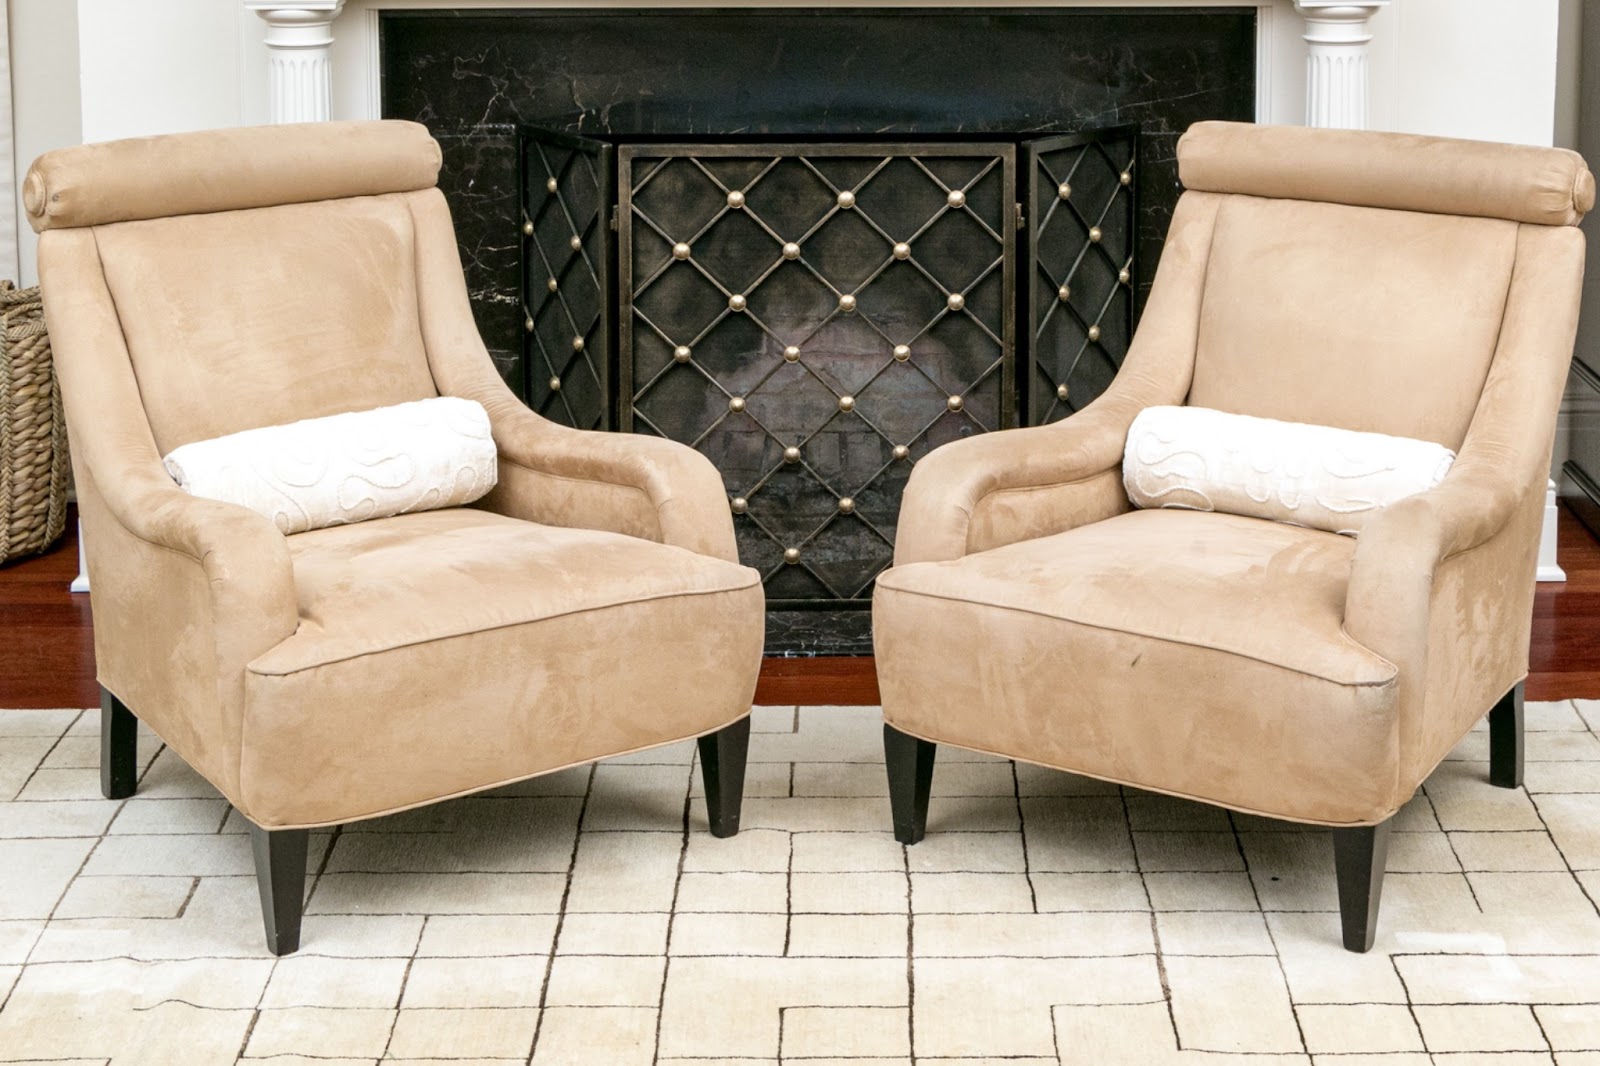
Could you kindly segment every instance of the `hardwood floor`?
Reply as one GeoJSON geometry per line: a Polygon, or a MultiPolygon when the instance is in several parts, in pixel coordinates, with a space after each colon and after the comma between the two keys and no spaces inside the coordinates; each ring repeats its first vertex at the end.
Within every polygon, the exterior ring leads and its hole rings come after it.
{"type": "Polygon", "coordinates": [[[70,594],[68,586],[78,572],[75,512],[69,515],[67,536],[47,553],[0,567],[0,708],[53,708],[98,706],[98,691],[94,678],[94,659],[89,594],[70,594]]]}
{"type": "Polygon", "coordinates": [[[1563,504],[1560,513],[1558,541],[1558,561],[1567,574],[1566,583],[1541,584],[1535,600],[1530,658],[1530,674],[1525,688],[1527,700],[1550,700],[1572,698],[1600,698],[1600,543],[1563,504]]]}
{"type": "MultiPolygon", "coordinates": [[[[75,523],[69,523],[69,534],[55,548],[41,556],[0,567],[0,708],[88,707],[97,705],[89,595],[68,593],[67,587],[77,570],[75,523]]],[[[1563,507],[1560,522],[1560,561],[1569,578],[1564,584],[1541,584],[1535,602],[1527,699],[1600,698],[1600,543],[1563,507]]],[[[768,658],[764,665],[755,700],[763,704],[873,705],[879,700],[872,658],[818,658],[768,658]]]]}

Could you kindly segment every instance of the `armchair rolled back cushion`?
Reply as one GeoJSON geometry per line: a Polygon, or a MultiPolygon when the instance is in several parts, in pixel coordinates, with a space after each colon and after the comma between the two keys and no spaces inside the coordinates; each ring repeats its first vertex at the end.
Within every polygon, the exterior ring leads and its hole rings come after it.
{"type": "Polygon", "coordinates": [[[1189,404],[1237,413],[1429,440],[1457,450],[1470,426],[1500,338],[1522,226],[1573,226],[1594,203],[1594,181],[1579,155],[1565,151],[1432,138],[1201,122],[1179,141],[1180,176],[1190,190],[1226,194],[1218,210],[1206,275],[1189,404]]]}
{"type": "Polygon", "coordinates": [[[420,331],[416,277],[416,235],[406,193],[433,186],[439,163],[438,145],[416,124],[386,122],[269,127],[188,134],[66,149],[40,157],[24,182],[30,221],[39,231],[93,226],[105,283],[118,318],[158,450],[260,427],[437,396],[420,331]]]}

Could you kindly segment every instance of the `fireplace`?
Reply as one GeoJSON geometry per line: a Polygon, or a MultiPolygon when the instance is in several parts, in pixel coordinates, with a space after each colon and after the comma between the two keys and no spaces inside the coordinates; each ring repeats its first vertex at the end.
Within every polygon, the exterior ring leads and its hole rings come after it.
{"type": "Polygon", "coordinates": [[[700,448],[725,475],[742,558],[767,576],[770,653],[868,653],[870,578],[890,557],[900,488],[918,454],[958,435],[1061,418],[1099,393],[1120,361],[1177,197],[1174,140],[1193,120],[1253,117],[1256,9],[825,9],[735,10],[384,12],[380,25],[384,115],[424,120],[446,149],[441,184],[452,204],[478,324],[506,379],[536,410],[570,424],[663,434],[700,448]]]}

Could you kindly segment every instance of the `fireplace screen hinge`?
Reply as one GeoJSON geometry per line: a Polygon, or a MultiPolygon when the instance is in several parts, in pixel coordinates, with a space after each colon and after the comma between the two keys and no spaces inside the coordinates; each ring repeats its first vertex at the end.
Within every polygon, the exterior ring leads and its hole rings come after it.
{"type": "Polygon", "coordinates": [[[1023,203],[1018,202],[1014,204],[1015,216],[1015,229],[1020,232],[1025,230],[1026,226],[1023,203]]]}

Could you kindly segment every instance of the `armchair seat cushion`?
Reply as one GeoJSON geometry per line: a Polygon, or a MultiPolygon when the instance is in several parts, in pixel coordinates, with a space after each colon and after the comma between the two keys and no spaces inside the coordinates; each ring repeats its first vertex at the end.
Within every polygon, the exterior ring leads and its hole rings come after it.
{"type": "Polygon", "coordinates": [[[878,660],[886,721],[907,733],[1269,815],[1338,824],[1380,820],[1395,804],[1397,668],[1344,635],[1341,621],[1355,542],[1334,534],[1239,516],[1176,510],[1134,511],[1072,530],[947,561],[898,566],[879,578],[875,605],[878,660]]]}
{"type": "Polygon", "coordinates": [[[763,600],[757,573],[733,563],[622,534],[538,525],[475,509],[448,509],[313,531],[289,538],[301,618],[297,632],[250,664],[247,674],[240,781],[245,815],[265,827],[313,825],[382,813],[588,761],[702,734],[726,725],[748,709],[762,646],[763,600]]]}
{"type": "Polygon", "coordinates": [[[733,563],[646,540],[602,531],[545,526],[470,507],[403,515],[302,533],[289,538],[301,619],[297,633],[249,664],[253,674],[284,675],[357,657],[500,628],[669,597],[713,594],[751,587],[759,580],[753,571],[733,563]]]}

